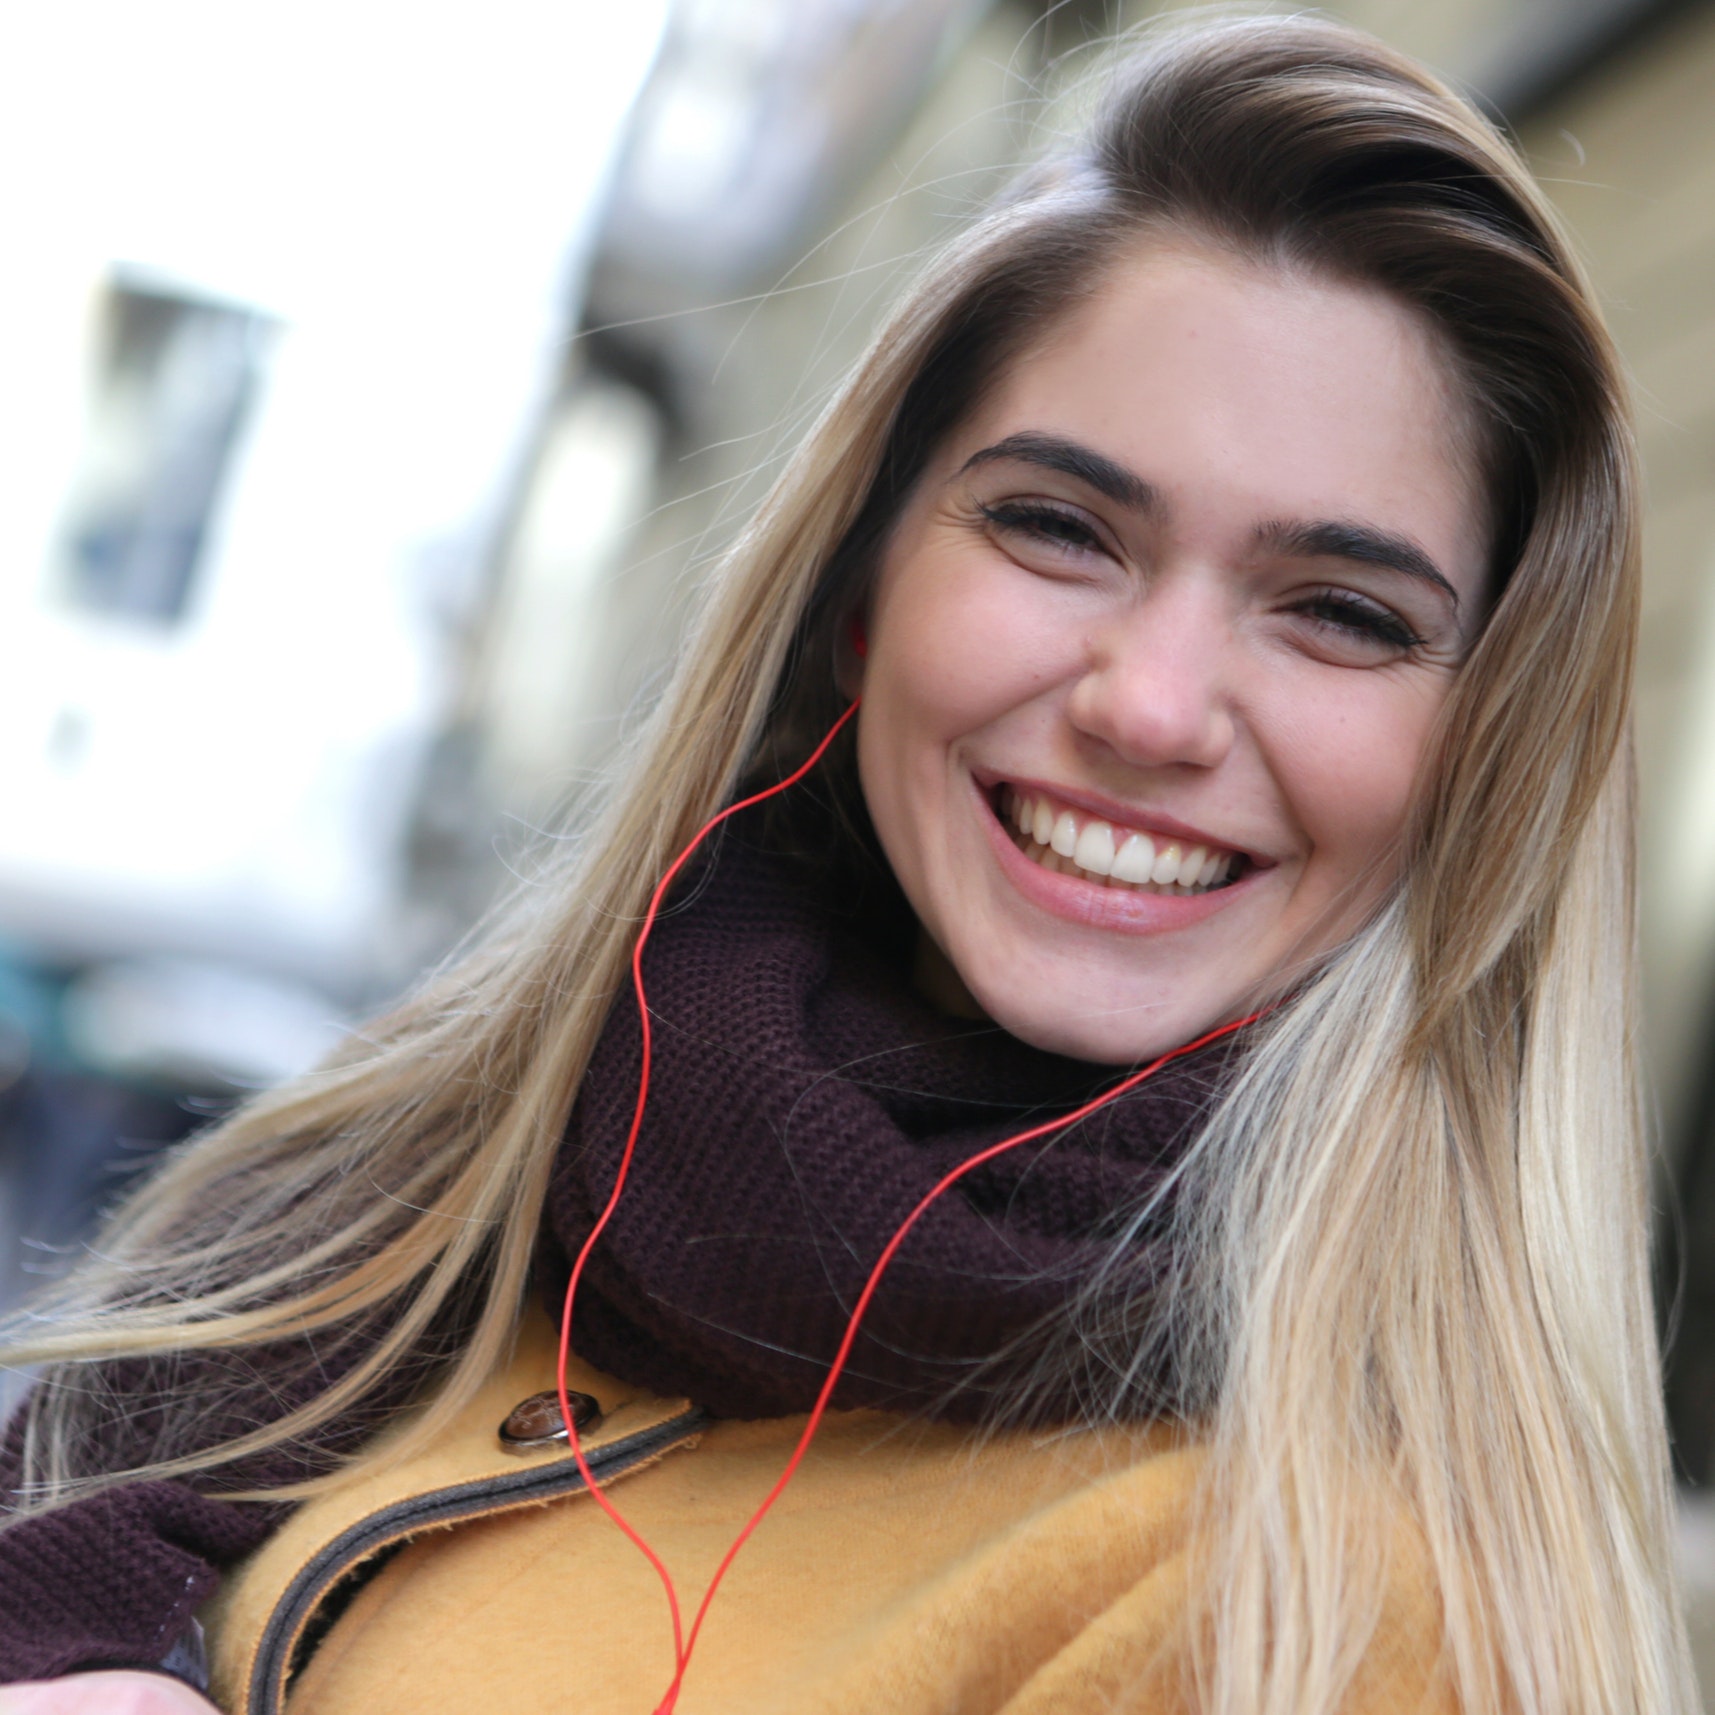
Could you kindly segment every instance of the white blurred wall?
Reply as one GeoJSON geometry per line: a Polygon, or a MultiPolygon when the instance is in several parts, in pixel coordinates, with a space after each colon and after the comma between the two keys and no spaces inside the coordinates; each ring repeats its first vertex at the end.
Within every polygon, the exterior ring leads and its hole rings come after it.
{"type": "Polygon", "coordinates": [[[599,207],[625,117],[657,47],[666,1],[486,0],[479,6],[348,0],[60,0],[0,17],[0,185],[6,214],[0,321],[0,884],[0,933],[72,958],[158,950],[217,953],[342,989],[361,989],[386,962],[403,828],[423,755],[456,684],[459,629],[475,600],[570,328],[599,207]],[[62,571],[67,510],[99,405],[102,295],[115,284],[258,313],[256,384],[212,511],[204,552],[182,614],[166,620],[91,611],[69,598],[62,571]]]}

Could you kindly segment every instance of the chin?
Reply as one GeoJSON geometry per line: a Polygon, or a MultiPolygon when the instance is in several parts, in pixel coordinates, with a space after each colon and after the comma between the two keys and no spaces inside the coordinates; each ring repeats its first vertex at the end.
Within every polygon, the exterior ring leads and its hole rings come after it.
{"type": "Polygon", "coordinates": [[[1201,1018],[1156,1017],[1150,1003],[1140,1003],[1136,1011],[1153,1014],[1147,1028],[1117,1013],[1101,1017],[1081,1016],[1070,1006],[1051,1011],[990,1003],[979,993],[976,997],[986,1014],[1008,1034],[1037,1049],[1101,1065],[1128,1067],[1174,1049],[1225,1020],[1224,1016],[1212,1016],[1206,1024],[1201,1018]]]}

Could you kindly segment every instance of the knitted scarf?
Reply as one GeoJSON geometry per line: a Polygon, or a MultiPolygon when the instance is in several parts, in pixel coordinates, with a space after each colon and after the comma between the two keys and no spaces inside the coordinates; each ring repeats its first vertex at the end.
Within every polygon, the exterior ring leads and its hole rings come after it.
{"type": "MultiPolygon", "coordinates": [[[[813,1403],[871,1265],[913,1207],[943,1174],[987,1145],[1085,1101],[1124,1074],[1031,1048],[990,1024],[945,1017],[913,990],[908,971],[913,922],[896,890],[855,910],[821,865],[769,854],[758,822],[734,823],[653,934],[644,961],[655,1039],[649,1103],[628,1185],[580,1283],[572,1343],[584,1358],[629,1381],[739,1419],[804,1411],[813,1403]]],[[[1115,1235],[1181,1154],[1218,1087],[1228,1047],[1223,1042],[1185,1058],[1070,1131],[1031,1142],[973,1172],[932,1206],[905,1242],[868,1313],[834,1402],[950,1416],[1068,1421],[1090,1405],[1091,1365],[1077,1363],[1070,1314],[1099,1268],[1130,1298],[1148,1294],[1167,1265],[1162,1240],[1115,1235]]],[[[641,1038],[630,993],[618,1001],[586,1074],[547,1202],[548,1253],[575,1254],[613,1186],[636,1098],[641,1038]]],[[[552,1299],[564,1290],[564,1272],[544,1283],[552,1299]]]]}

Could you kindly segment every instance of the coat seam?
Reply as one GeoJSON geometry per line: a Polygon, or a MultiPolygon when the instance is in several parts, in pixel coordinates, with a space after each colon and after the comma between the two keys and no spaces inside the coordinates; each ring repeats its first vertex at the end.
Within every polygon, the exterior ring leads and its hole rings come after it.
{"type": "MultiPolygon", "coordinates": [[[[575,1461],[567,1458],[546,1465],[453,1484],[388,1504],[345,1528],[308,1559],[275,1602],[251,1658],[245,1705],[248,1715],[277,1715],[298,1643],[323,1599],[342,1578],[380,1551],[433,1527],[452,1525],[584,1491],[586,1486],[575,1461]]],[[[618,1476],[696,1436],[708,1423],[708,1413],[695,1408],[586,1454],[588,1466],[598,1478],[618,1476]]]]}

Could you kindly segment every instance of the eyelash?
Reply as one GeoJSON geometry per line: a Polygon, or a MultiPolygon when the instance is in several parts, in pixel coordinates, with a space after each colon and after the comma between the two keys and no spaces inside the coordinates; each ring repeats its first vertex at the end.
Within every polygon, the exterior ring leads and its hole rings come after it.
{"type": "Polygon", "coordinates": [[[1096,531],[1075,513],[1038,502],[1010,501],[998,504],[984,504],[979,507],[982,516],[997,528],[1033,536],[1059,549],[1097,550],[1102,546],[1096,531]],[[1062,532],[1072,532],[1077,540],[1062,532]]]}
{"type": "MultiPolygon", "coordinates": [[[[1421,647],[1424,641],[1394,611],[1351,592],[1330,588],[1316,592],[1295,609],[1318,624],[1405,651],[1421,647]]],[[[980,514],[997,529],[1029,535],[1061,551],[1099,551],[1103,545],[1097,532],[1075,513],[1038,502],[1013,501],[979,506],[980,514]]]]}
{"type": "Polygon", "coordinates": [[[1405,651],[1421,647],[1424,641],[1393,611],[1347,591],[1328,589],[1316,593],[1298,606],[1298,610],[1316,622],[1405,651]]]}

